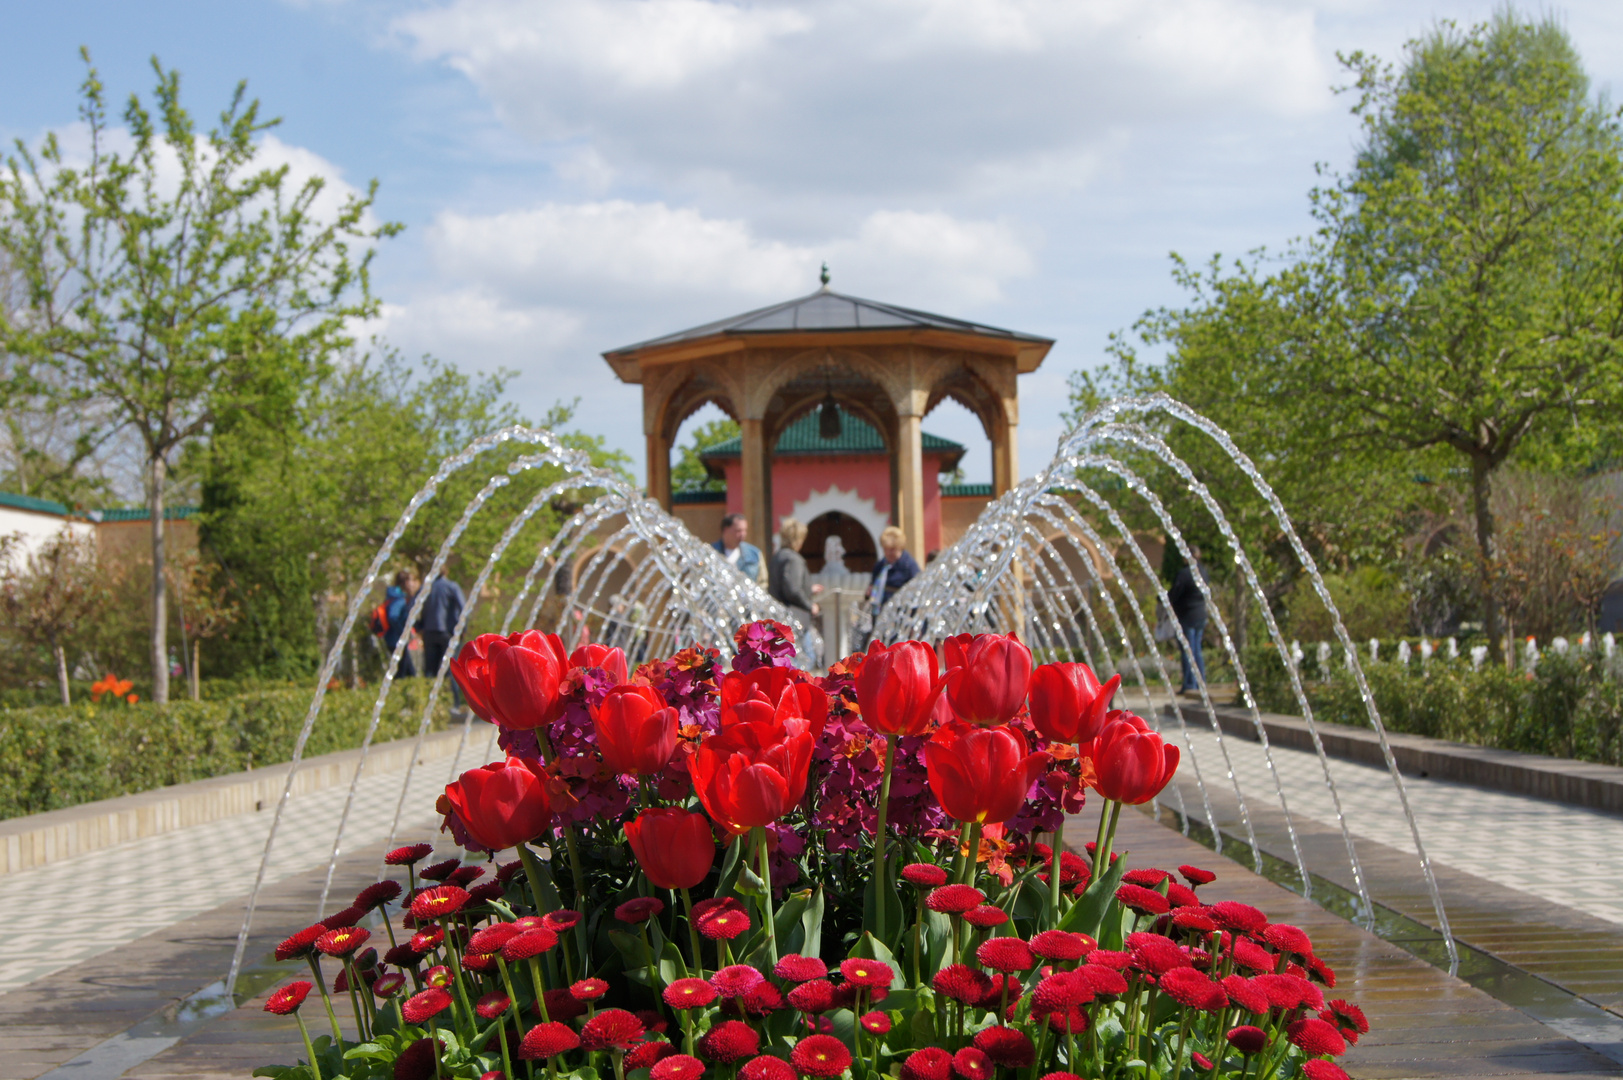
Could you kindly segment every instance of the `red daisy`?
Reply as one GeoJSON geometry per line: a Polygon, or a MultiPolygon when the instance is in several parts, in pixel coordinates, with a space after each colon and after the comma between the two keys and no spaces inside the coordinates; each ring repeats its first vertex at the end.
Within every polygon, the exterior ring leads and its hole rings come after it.
{"type": "Polygon", "coordinates": [[[1270,1007],[1270,1000],[1264,988],[1236,973],[1221,980],[1220,985],[1228,997],[1231,1004],[1252,1013],[1259,1014],[1267,1012],[1270,1007]]]}
{"type": "Polygon", "coordinates": [[[355,926],[367,912],[353,906],[341,910],[322,920],[322,925],[330,930],[355,926]]]}
{"type": "Polygon", "coordinates": [[[770,982],[762,981],[749,990],[743,997],[729,1000],[729,1005],[741,1005],[744,1012],[753,1017],[764,1017],[783,1008],[786,1004],[783,992],[770,982]]]}
{"type": "Polygon", "coordinates": [[[426,1080],[435,1076],[437,1060],[444,1047],[444,1041],[425,1037],[416,1040],[401,1053],[394,1066],[393,1074],[396,1080],[426,1080]]]}
{"type": "Polygon", "coordinates": [[[494,991],[481,996],[475,1003],[475,1012],[482,1018],[487,1020],[492,1019],[505,1013],[511,1005],[511,1001],[506,994],[500,991],[494,991]]]}
{"type": "MultiPolygon", "coordinates": [[[[785,1060],[769,1055],[762,1055],[754,1058],[739,1068],[739,1080],[795,1080],[795,1070],[785,1060]]],[[[657,1076],[652,1080],[661,1080],[657,1076]]]]}
{"type": "Polygon", "coordinates": [[[1218,929],[1215,921],[1201,911],[1188,907],[1182,907],[1172,913],[1172,923],[1179,928],[1203,934],[1210,933],[1218,929]]]}
{"type": "Polygon", "coordinates": [[[1324,1006],[1323,996],[1316,986],[1299,976],[1288,974],[1263,974],[1255,977],[1252,981],[1266,993],[1272,1006],[1281,1009],[1291,1009],[1305,1007],[1316,1011],[1324,1006]]]}
{"type": "Polygon", "coordinates": [[[965,1004],[973,1004],[982,998],[990,985],[990,980],[985,973],[963,964],[955,964],[941,969],[936,974],[931,984],[937,992],[965,1004]]]}
{"type": "Polygon", "coordinates": [[[411,866],[431,854],[433,847],[428,842],[396,848],[387,853],[384,862],[389,865],[402,865],[411,866]]]}
{"type": "Polygon", "coordinates": [[[732,940],[749,930],[752,924],[748,914],[741,903],[736,898],[726,897],[703,901],[694,905],[693,914],[694,925],[702,935],[711,940],[732,940]]]}
{"type": "Polygon", "coordinates": [[[1087,1003],[1095,996],[1087,980],[1080,972],[1056,972],[1040,981],[1033,990],[1033,1013],[1046,1013],[1087,1003]]]}
{"type": "Polygon", "coordinates": [[[1072,1006],[1061,1010],[1057,1010],[1046,1015],[1046,1022],[1053,1031],[1074,1035],[1081,1034],[1087,1031],[1089,1024],[1088,1014],[1079,1007],[1072,1006]]]}
{"type": "Polygon", "coordinates": [[[892,1022],[888,1014],[878,1011],[871,1011],[861,1016],[858,1021],[864,1029],[875,1035],[886,1035],[892,1028],[892,1022]]]}
{"type": "Polygon", "coordinates": [[[612,1048],[624,1050],[645,1034],[646,1028],[642,1021],[630,1012],[622,1009],[612,1008],[598,1011],[585,1025],[581,1032],[581,1046],[590,1052],[612,1048]]]}
{"type": "Polygon", "coordinates": [[[466,950],[471,953],[487,954],[497,952],[511,940],[523,932],[510,923],[495,923],[479,930],[470,937],[466,950]]]}
{"type": "Polygon", "coordinates": [[[1290,1024],[1287,1029],[1287,1039],[1310,1056],[1335,1056],[1345,1052],[1347,1043],[1335,1026],[1315,1017],[1306,1017],[1290,1024]]]}
{"type": "Polygon", "coordinates": [[[952,1069],[952,1055],[943,1048],[931,1046],[915,1051],[901,1065],[901,1080],[950,1080],[952,1069]]]}
{"type": "Polygon", "coordinates": [[[1366,1016],[1361,1008],[1343,999],[1336,999],[1328,1002],[1320,1017],[1342,1029],[1349,1029],[1358,1035],[1365,1034],[1370,1030],[1366,1016]]]}
{"type": "Polygon", "coordinates": [[[518,918],[513,921],[513,925],[521,931],[527,931],[533,929],[544,928],[546,923],[545,917],[532,915],[518,918]]]}
{"type": "Polygon", "coordinates": [[[1268,919],[1262,911],[1250,905],[1234,901],[1222,901],[1208,908],[1208,913],[1221,927],[1238,933],[1251,934],[1261,933],[1268,924],[1268,919]]]}
{"type": "Polygon", "coordinates": [[[491,901],[501,899],[505,891],[501,884],[494,882],[490,882],[473,887],[470,891],[470,901],[477,904],[487,903],[491,901]]]}
{"type": "Polygon", "coordinates": [[[316,950],[328,956],[343,957],[351,955],[370,938],[370,931],[359,927],[348,927],[330,931],[317,940],[315,944],[316,950]]]}
{"type": "Polygon", "coordinates": [[[802,982],[825,978],[828,974],[827,964],[818,958],[792,954],[782,958],[773,969],[774,976],[789,982],[802,982]]]}
{"type": "Polygon", "coordinates": [[[442,989],[448,989],[454,982],[454,974],[448,966],[442,965],[436,965],[423,974],[422,978],[425,984],[442,989]]]}
{"type": "Polygon", "coordinates": [[[851,1053],[844,1043],[834,1036],[815,1033],[799,1040],[791,1052],[790,1063],[796,1073],[803,1077],[830,1078],[840,1076],[852,1063],[851,1053]]]}
{"type": "Polygon", "coordinates": [[[528,959],[546,952],[555,947],[559,941],[556,933],[543,927],[526,930],[509,939],[500,950],[503,959],[510,962],[528,959]]]}
{"type": "Polygon", "coordinates": [[[1096,997],[1113,997],[1127,993],[1128,987],[1126,979],[1120,972],[1110,966],[1089,964],[1077,969],[1077,973],[1086,983],[1096,997]]]}
{"type": "Polygon", "coordinates": [[[313,988],[312,982],[305,980],[297,980],[280,988],[268,998],[264,1006],[264,1011],[277,1015],[287,1015],[296,1011],[304,1001],[313,988]]]}
{"type": "Polygon", "coordinates": [[[1335,1063],[1321,1059],[1305,1060],[1301,1066],[1303,1076],[1308,1080],[1350,1080],[1349,1075],[1335,1063]]]}
{"type": "Polygon", "coordinates": [[[473,866],[463,866],[456,869],[444,879],[446,883],[460,886],[465,888],[484,874],[484,868],[473,866]]]}
{"type": "Polygon", "coordinates": [[[976,958],[984,966],[1000,972],[1010,973],[1028,970],[1036,965],[1036,957],[1028,944],[1017,937],[995,937],[989,939],[977,949],[976,958]]]}
{"type": "Polygon", "coordinates": [[[765,980],[758,970],[751,966],[743,964],[735,964],[721,969],[711,977],[710,983],[721,996],[729,998],[741,997],[765,980]]]}
{"type": "Polygon", "coordinates": [[[633,924],[645,922],[659,915],[665,908],[664,902],[656,897],[643,897],[630,900],[617,906],[614,913],[616,919],[622,922],[633,924]]]}
{"type": "Polygon", "coordinates": [[[420,1024],[438,1015],[452,1004],[452,996],[441,988],[431,986],[407,999],[401,1008],[407,1023],[420,1024]]]}
{"type": "Polygon", "coordinates": [[[444,931],[440,926],[434,925],[427,929],[416,932],[409,941],[409,946],[416,952],[420,954],[426,954],[439,946],[444,941],[444,931]]]}
{"type": "Polygon", "coordinates": [[[392,997],[406,984],[406,976],[400,972],[390,972],[379,976],[372,986],[372,992],[375,996],[387,999],[392,997]]]}
{"type": "Polygon", "coordinates": [[[650,1039],[634,1046],[623,1058],[623,1068],[628,1072],[644,1068],[650,1068],[658,1062],[677,1053],[673,1045],[666,1039],[650,1039]]]}
{"type": "Polygon", "coordinates": [[[575,982],[569,988],[570,995],[578,1001],[594,1001],[605,995],[609,989],[609,985],[605,980],[594,978],[586,978],[575,982]]]}
{"type": "Polygon", "coordinates": [[[1205,1070],[1211,1070],[1215,1068],[1214,1063],[1203,1054],[1198,1051],[1191,1051],[1191,1059],[1193,1063],[1198,1069],[1205,1070]]]}
{"type": "Polygon", "coordinates": [[[705,1070],[704,1064],[697,1058],[684,1054],[674,1054],[663,1058],[651,1067],[651,1080],[699,1080],[705,1070]]]}
{"type": "Polygon", "coordinates": [[[412,915],[419,920],[437,919],[456,914],[468,903],[470,896],[466,890],[457,885],[442,885],[422,891],[412,900],[410,910],[412,915]]]}
{"type": "Polygon", "coordinates": [[[1140,868],[1125,872],[1122,876],[1122,882],[1140,886],[1145,888],[1154,889],[1172,876],[1164,870],[1151,868],[1140,868]]]}
{"type": "Polygon", "coordinates": [[[788,1002],[794,1008],[802,1012],[815,1015],[829,1010],[835,1006],[835,987],[826,979],[816,979],[801,984],[793,988],[788,995],[788,1002]]]}
{"type": "Polygon", "coordinates": [[[872,988],[888,988],[894,982],[895,972],[890,966],[880,961],[861,958],[850,958],[840,964],[840,972],[848,984],[872,988]]]}
{"type": "Polygon", "coordinates": [[[974,1036],[973,1045],[984,1053],[996,1065],[1012,1069],[1030,1068],[1035,1059],[1035,1048],[1030,1039],[1024,1032],[1011,1027],[995,1026],[981,1030],[974,1036]]]}
{"type": "Polygon", "coordinates": [[[919,888],[935,888],[945,885],[948,880],[948,874],[944,869],[933,864],[923,863],[913,863],[902,868],[901,875],[903,879],[919,888]]]}
{"type": "Polygon", "coordinates": [[[1182,967],[1169,970],[1159,978],[1158,985],[1162,992],[1185,1007],[1208,1012],[1215,1012],[1227,1007],[1228,999],[1225,991],[1204,974],[1190,967],[1182,967]]]}
{"type": "Polygon", "coordinates": [[[1311,941],[1306,933],[1294,926],[1287,924],[1271,924],[1263,932],[1262,937],[1267,944],[1280,952],[1301,955],[1309,955],[1312,951],[1311,941]]]}
{"type": "Polygon", "coordinates": [[[328,932],[328,927],[318,922],[292,935],[277,945],[274,951],[275,958],[280,961],[304,958],[312,952],[317,941],[328,932]]]}
{"type": "Polygon", "coordinates": [[[468,952],[461,957],[461,966],[466,970],[481,973],[498,971],[497,954],[487,954],[468,952]]]}
{"type": "Polygon", "coordinates": [[[526,1033],[521,1043],[518,1056],[525,1060],[545,1060],[581,1046],[581,1041],[574,1031],[564,1023],[555,1021],[538,1024],[526,1033]]]}
{"type": "Polygon", "coordinates": [[[1309,957],[1308,962],[1308,969],[1310,977],[1330,988],[1334,988],[1336,984],[1335,972],[1323,961],[1316,957],[1309,957]]]}
{"type": "Polygon", "coordinates": [[[1215,880],[1216,874],[1206,870],[1189,865],[1179,865],[1178,871],[1192,887],[1198,887],[1215,880]]]}
{"type": "Polygon", "coordinates": [[[454,858],[426,867],[418,872],[418,876],[423,879],[433,881],[445,881],[460,865],[459,859],[454,858]]]}
{"type": "Polygon", "coordinates": [[[1095,949],[1088,954],[1087,961],[1088,966],[1103,966],[1118,971],[1125,970],[1131,963],[1132,957],[1130,952],[1113,950],[1095,949]]]}
{"type": "MultiPolygon", "coordinates": [[[[586,1014],[588,1010],[587,1005],[573,998],[567,988],[557,988],[544,991],[543,1000],[548,1018],[560,1021],[569,1021],[586,1014]]],[[[534,1009],[538,1015],[540,1010],[534,1009]]]]}
{"type": "Polygon", "coordinates": [[[963,1080],[992,1080],[995,1070],[993,1063],[986,1053],[974,1046],[961,1048],[952,1058],[952,1071],[963,1080]]]}
{"type": "Polygon", "coordinates": [[[1003,925],[1009,921],[1009,915],[1002,909],[990,904],[981,904],[962,915],[966,923],[976,927],[986,929],[1003,925]]]}
{"type": "Polygon", "coordinates": [[[542,919],[542,925],[546,928],[561,934],[574,928],[580,921],[582,916],[578,911],[563,909],[546,914],[542,919]]]}
{"type": "Polygon", "coordinates": [[[1191,966],[1188,955],[1170,939],[1153,933],[1141,932],[1128,935],[1127,942],[1130,948],[1130,963],[1134,969],[1148,972],[1158,976],[1173,969],[1191,966]]]}
{"type": "Polygon", "coordinates": [[[1201,907],[1202,903],[1193,890],[1176,881],[1168,881],[1167,886],[1167,898],[1173,909],[1201,907]]]}
{"type": "Polygon", "coordinates": [[[1154,890],[1131,884],[1123,884],[1116,891],[1115,896],[1123,905],[1141,915],[1159,915],[1167,913],[1170,909],[1170,904],[1165,896],[1154,890]]]}
{"type": "Polygon", "coordinates": [[[1260,946],[1246,938],[1236,938],[1233,942],[1231,954],[1237,966],[1257,973],[1272,972],[1278,963],[1276,957],[1260,946]]]}
{"type": "Polygon", "coordinates": [[[756,1032],[746,1024],[737,1020],[727,1020],[713,1027],[698,1040],[697,1048],[705,1059],[718,1064],[731,1064],[755,1055],[759,1049],[759,1038],[756,1032]]]}
{"type": "Polygon", "coordinates": [[[985,902],[985,895],[979,890],[966,884],[950,884],[935,889],[926,896],[926,906],[935,911],[952,915],[962,915],[985,902]]]}
{"type": "Polygon", "coordinates": [[[664,990],[662,996],[666,1005],[678,1009],[688,1009],[701,1008],[714,1002],[718,996],[716,990],[708,980],[690,977],[676,980],[664,990]]]}
{"type": "Polygon", "coordinates": [[[1047,1073],[1040,1080],[1082,1080],[1082,1078],[1076,1074],[1062,1071],[1047,1073]]]}
{"type": "Polygon", "coordinates": [[[1029,943],[1032,951],[1042,958],[1052,961],[1073,961],[1084,957],[1095,948],[1097,943],[1085,934],[1055,930],[1047,930],[1034,935],[1029,943]]]}

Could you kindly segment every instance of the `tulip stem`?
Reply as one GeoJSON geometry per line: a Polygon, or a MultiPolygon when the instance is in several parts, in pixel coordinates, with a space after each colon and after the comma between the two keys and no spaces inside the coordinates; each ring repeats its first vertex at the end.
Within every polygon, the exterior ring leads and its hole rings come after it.
{"type": "Polygon", "coordinates": [[[1064,821],[1063,815],[1053,833],[1051,854],[1049,911],[1051,919],[1057,920],[1060,914],[1062,849],[1063,845],[1064,821]]]}
{"type": "Polygon", "coordinates": [[[515,846],[524,868],[536,915],[541,916],[547,914],[542,899],[540,870],[534,855],[526,843],[522,842],[515,846]]]}
{"type": "MultiPolygon", "coordinates": [[[[575,908],[580,914],[575,925],[575,938],[584,977],[589,970],[589,963],[585,924],[586,906],[585,875],[580,857],[573,825],[565,825],[564,830],[567,853],[570,863],[575,895],[575,908]]],[[[569,957],[566,950],[566,962],[569,957]]],[[[570,978],[573,982],[573,971],[570,978]]]]}
{"type": "Polygon", "coordinates": [[[885,858],[885,851],[887,844],[887,828],[888,806],[897,736],[889,735],[886,739],[883,775],[876,811],[876,825],[874,837],[874,868],[872,877],[875,900],[875,938],[881,942],[886,942],[886,914],[888,906],[887,886],[888,870],[885,858]]]}
{"type": "Polygon", "coordinates": [[[1094,879],[1098,880],[1102,873],[1109,871],[1113,841],[1119,822],[1119,818],[1124,804],[1118,801],[1110,801],[1106,807],[1101,809],[1101,839],[1096,848],[1096,854],[1094,862],[1094,879]],[[1105,826],[1105,816],[1107,809],[1109,814],[1108,827],[1105,826]]]}
{"type": "Polygon", "coordinates": [[[964,853],[964,867],[962,873],[962,879],[964,883],[974,886],[977,874],[979,849],[982,831],[982,823],[977,820],[969,823],[967,843],[964,853]]]}
{"type": "Polygon", "coordinates": [[[776,939],[775,922],[773,908],[770,858],[764,826],[754,826],[753,832],[758,854],[759,873],[763,884],[763,894],[762,903],[768,946],[770,964],[775,967],[779,959],[776,939]]]}
{"type": "Polygon", "coordinates": [[[689,888],[682,887],[681,892],[687,913],[687,925],[690,942],[693,969],[691,974],[703,979],[703,962],[700,939],[693,913],[694,905],[689,888]]]}
{"type": "Polygon", "coordinates": [[[295,1010],[294,1015],[300,1029],[312,1074],[313,1080],[321,1080],[321,1074],[311,1039],[307,1027],[300,1014],[295,1010]]]}

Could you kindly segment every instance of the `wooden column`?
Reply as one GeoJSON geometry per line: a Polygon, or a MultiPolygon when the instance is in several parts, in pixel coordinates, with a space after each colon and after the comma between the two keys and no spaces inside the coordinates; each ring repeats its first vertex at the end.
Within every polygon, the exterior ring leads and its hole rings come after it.
{"type": "Polygon", "coordinates": [[[906,537],[907,547],[922,568],[925,560],[924,488],[921,417],[916,415],[901,415],[898,419],[897,455],[899,488],[896,518],[906,537]]]}
{"type": "Polygon", "coordinates": [[[741,475],[743,512],[749,523],[751,542],[769,552],[772,526],[767,498],[766,468],[767,464],[763,433],[763,422],[760,418],[745,418],[741,420],[741,475]]]}
{"type": "Polygon", "coordinates": [[[997,427],[997,435],[992,445],[993,471],[993,497],[1000,496],[1013,489],[1019,482],[1017,423],[1006,418],[997,427]]]}
{"type": "Polygon", "coordinates": [[[673,508],[671,484],[670,461],[670,448],[664,437],[658,431],[647,435],[647,493],[669,513],[673,508]]]}

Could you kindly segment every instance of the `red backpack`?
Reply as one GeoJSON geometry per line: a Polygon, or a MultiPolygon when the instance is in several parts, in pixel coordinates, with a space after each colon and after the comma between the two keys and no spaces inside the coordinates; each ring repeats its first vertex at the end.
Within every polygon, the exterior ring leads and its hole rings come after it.
{"type": "Polygon", "coordinates": [[[381,637],[385,636],[390,628],[388,614],[388,601],[386,600],[374,609],[370,617],[370,630],[373,635],[381,637]]]}

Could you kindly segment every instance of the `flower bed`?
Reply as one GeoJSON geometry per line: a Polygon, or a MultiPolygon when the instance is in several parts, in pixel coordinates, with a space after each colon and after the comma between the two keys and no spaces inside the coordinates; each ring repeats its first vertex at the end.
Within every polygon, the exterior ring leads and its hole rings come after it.
{"type": "Polygon", "coordinates": [[[430,845],[401,847],[388,857],[406,878],[369,885],[349,908],[287,939],[277,956],[309,965],[311,976],[277,990],[265,1008],[300,1018],[304,1062],[255,1071],[287,1080],[538,1077],[753,1080],[896,1076],[906,1080],[1070,1080],[1075,1077],[1345,1076],[1331,1060],[1368,1028],[1356,1006],[1324,996],[1336,979],[1303,932],[1242,903],[1204,900],[1215,875],[1195,867],[1131,869],[1111,852],[1122,805],[1147,802],[1172,778],[1179,755],[1133,714],[1108,709],[1118,681],[1101,684],[1083,664],[1033,665],[1019,641],[994,634],[948,640],[943,665],[928,644],[876,646],[813,680],[785,666],[793,651],[786,628],[763,622],[743,628],[728,672],[714,651],[689,650],[629,673],[621,653],[588,645],[568,656],[556,637],[533,632],[471,641],[452,666],[473,710],[500,727],[505,757],[449,784],[438,808],[469,857],[423,867],[430,845]],[[1078,810],[1089,787],[1105,804],[1086,858],[1063,848],[1063,814],[1078,810]],[[351,1030],[342,1027],[331,996],[350,999],[351,1030]],[[310,1025],[301,1011],[313,990],[325,1007],[310,1025]]]}

